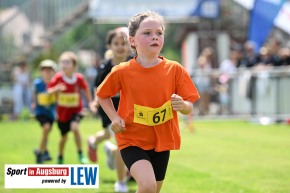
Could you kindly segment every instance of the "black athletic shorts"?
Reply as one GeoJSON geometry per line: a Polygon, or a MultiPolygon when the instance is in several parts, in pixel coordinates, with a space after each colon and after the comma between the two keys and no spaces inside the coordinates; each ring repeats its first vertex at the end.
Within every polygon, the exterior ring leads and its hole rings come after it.
{"type": "Polygon", "coordinates": [[[66,122],[64,122],[58,121],[58,126],[61,132],[62,137],[63,136],[67,134],[70,130],[71,122],[78,122],[78,124],[83,117],[83,115],[79,114],[74,114],[70,120],[66,122]]]}
{"type": "Polygon", "coordinates": [[[42,127],[43,127],[44,124],[49,123],[50,124],[50,128],[51,128],[53,124],[53,120],[44,115],[37,115],[36,118],[38,122],[39,122],[42,127]]]}
{"type": "MultiPolygon", "coordinates": [[[[104,129],[108,128],[108,127],[111,123],[111,121],[107,115],[101,107],[98,110],[100,116],[101,116],[102,124],[103,128],[106,128],[104,129]]],[[[116,111],[118,110],[118,107],[120,99],[119,97],[113,97],[111,98],[116,111]]]]}
{"type": "Polygon", "coordinates": [[[166,172],[169,159],[170,155],[170,151],[157,152],[154,150],[144,150],[136,146],[130,146],[126,148],[125,148],[120,151],[121,153],[122,158],[126,166],[129,170],[130,171],[131,166],[136,162],[140,160],[147,160],[152,164],[156,180],[157,181],[163,181],[165,177],[166,172]]]}

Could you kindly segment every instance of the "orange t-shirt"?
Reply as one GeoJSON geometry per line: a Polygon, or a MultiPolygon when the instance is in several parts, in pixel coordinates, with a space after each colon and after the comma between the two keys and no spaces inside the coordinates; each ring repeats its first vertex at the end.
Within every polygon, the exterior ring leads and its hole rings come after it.
{"type": "Polygon", "coordinates": [[[118,112],[119,116],[125,121],[125,131],[116,135],[117,142],[120,149],[130,146],[137,146],[145,150],[155,149],[158,152],[168,150],[180,149],[180,135],[177,112],[173,110],[173,118],[159,125],[151,126],[141,124],[133,122],[134,116],[134,104],[154,108],[162,106],[163,104],[171,99],[172,94],[176,94],[180,96],[185,100],[194,102],[200,98],[199,94],[195,86],[187,72],[179,63],[160,57],[162,62],[150,68],[145,68],[138,64],[135,58],[127,62],[122,63],[114,67],[110,73],[98,88],[96,93],[98,97],[105,98],[114,96],[120,91],[120,102],[118,112]]]}

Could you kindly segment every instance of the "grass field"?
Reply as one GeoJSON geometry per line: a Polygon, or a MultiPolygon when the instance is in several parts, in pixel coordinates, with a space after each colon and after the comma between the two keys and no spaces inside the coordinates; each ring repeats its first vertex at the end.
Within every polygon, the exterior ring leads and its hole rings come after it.
{"type": "MultiPolygon", "coordinates": [[[[162,190],[163,193],[290,193],[290,126],[282,125],[278,125],[262,126],[241,121],[218,121],[210,122],[198,121],[194,123],[195,131],[193,134],[181,123],[182,143],[181,151],[172,151],[166,178],[162,190]]],[[[40,135],[40,130],[37,122],[32,121],[0,122],[0,193],[26,193],[35,192],[35,190],[29,189],[4,189],[4,164],[34,164],[35,158],[32,152],[38,146],[40,135]]],[[[96,192],[105,193],[109,193],[113,192],[113,186],[115,179],[115,172],[109,170],[105,163],[105,156],[103,152],[103,145],[99,148],[100,184],[100,189],[40,189],[36,191],[40,193],[92,193],[96,192]]],[[[85,118],[81,124],[81,128],[85,153],[87,147],[85,142],[87,137],[91,134],[100,129],[100,123],[95,119],[85,118]]],[[[77,155],[75,145],[73,142],[73,137],[70,133],[68,143],[66,147],[65,164],[77,164],[77,155]]],[[[57,153],[57,147],[59,136],[58,130],[55,124],[49,140],[49,149],[55,160],[48,162],[54,164],[57,153]]],[[[137,186],[133,182],[129,184],[130,192],[135,192],[137,186]]]]}

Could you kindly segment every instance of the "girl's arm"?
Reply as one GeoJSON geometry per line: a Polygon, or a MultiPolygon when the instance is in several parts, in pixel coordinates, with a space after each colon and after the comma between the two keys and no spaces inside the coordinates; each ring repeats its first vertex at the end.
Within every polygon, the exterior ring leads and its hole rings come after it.
{"type": "Polygon", "coordinates": [[[92,98],[92,96],[89,88],[85,89],[84,93],[89,105],[90,110],[95,113],[97,112],[97,109],[95,104],[92,98]]]}
{"type": "MultiPolygon", "coordinates": [[[[98,98],[96,94],[94,96],[94,98],[92,104],[90,106],[91,111],[95,112],[95,114],[98,110],[98,108],[100,105],[98,101],[98,98]]],[[[94,92],[95,94],[97,90],[97,89],[96,88],[94,92]]]]}
{"type": "Polygon", "coordinates": [[[66,90],[66,86],[62,83],[61,83],[59,84],[58,84],[53,87],[48,88],[47,91],[48,94],[53,94],[57,92],[66,90]]]}
{"type": "Polygon", "coordinates": [[[112,127],[113,132],[117,133],[122,132],[125,130],[125,122],[117,113],[113,105],[111,98],[99,98],[98,96],[98,100],[103,109],[108,116],[112,122],[112,124],[111,129],[112,127]]]}
{"type": "Polygon", "coordinates": [[[171,97],[171,101],[173,110],[178,111],[183,114],[188,115],[186,114],[190,114],[193,109],[193,107],[192,102],[188,101],[184,101],[181,96],[174,94],[171,97]]]}
{"type": "Polygon", "coordinates": [[[193,105],[192,102],[188,101],[182,101],[184,102],[183,107],[183,109],[179,111],[181,113],[185,115],[187,115],[191,113],[193,109],[193,105]]]}
{"type": "Polygon", "coordinates": [[[86,89],[84,93],[87,100],[90,104],[93,102],[91,94],[89,87],[88,89],[86,89]]]}
{"type": "Polygon", "coordinates": [[[95,113],[99,112],[98,111],[98,108],[100,105],[98,101],[98,99],[96,96],[93,101],[92,100],[92,104],[91,102],[89,106],[91,111],[95,113]]]}

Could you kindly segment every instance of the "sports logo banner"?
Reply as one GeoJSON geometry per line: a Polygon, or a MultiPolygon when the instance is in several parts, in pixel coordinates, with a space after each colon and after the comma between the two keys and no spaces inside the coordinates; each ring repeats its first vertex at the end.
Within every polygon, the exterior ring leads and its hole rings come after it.
{"type": "Polygon", "coordinates": [[[99,165],[5,165],[5,188],[68,188],[99,188],[99,165]]]}

